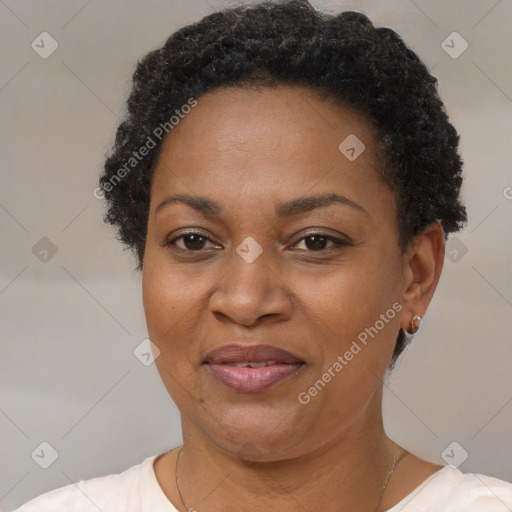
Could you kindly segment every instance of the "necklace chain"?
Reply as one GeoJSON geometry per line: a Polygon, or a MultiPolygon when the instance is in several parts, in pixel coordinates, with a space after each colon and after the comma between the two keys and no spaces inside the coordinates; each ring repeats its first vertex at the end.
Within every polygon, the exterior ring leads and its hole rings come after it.
{"type": "Polygon", "coordinates": [[[407,455],[408,451],[404,451],[401,456],[397,459],[396,454],[395,454],[393,463],[392,467],[387,476],[385,480],[384,485],[380,493],[380,501],[381,501],[386,488],[387,488],[389,482],[396,469],[396,468],[403,458],[407,455]]]}
{"type": "MultiPolygon", "coordinates": [[[[404,452],[397,460],[396,453],[394,456],[393,464],[390,470],[387,475],[383,486],[379,496],[379,504],[377,508],[378,509],[382,500],[383,495],[388,485],[390,480],[396,469],[396,468],[403,458],[407,455],[408,451],[404,451],[404,452]]],[[[176,462],[175,471],[175,481],[177,490],[182,504],[187,511],[193,511],[197,512],[194,507],[188,508],[184,501],[178,482],[178,478],[177,474],[178,468],[178,463],[183,449],[183,445],[179,450],[176,462]]]]}

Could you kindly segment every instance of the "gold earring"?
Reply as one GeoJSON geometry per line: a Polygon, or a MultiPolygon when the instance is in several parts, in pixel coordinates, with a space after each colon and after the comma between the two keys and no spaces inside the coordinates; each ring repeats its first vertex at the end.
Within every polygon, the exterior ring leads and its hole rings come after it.
{"type": "Polygon", "coordinates": [[[412,319],[410,324],[411,328],[411,330],[407,332],[409,332],[409,334],[414,334],[419,330],[420,324],[422,320],[422,317],[416,314],[415,314],[412,319]]]}

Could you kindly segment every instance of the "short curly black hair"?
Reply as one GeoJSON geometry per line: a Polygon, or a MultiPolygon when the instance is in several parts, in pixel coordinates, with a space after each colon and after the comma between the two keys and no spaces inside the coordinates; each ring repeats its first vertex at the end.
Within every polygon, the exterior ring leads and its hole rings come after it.
{"type": "MultiPolygon", "coordinates": [[[[437,81],[414,52],[407,47],[399,35],[389,28],[376,28],[364,13],[345,11],[335,15],[319,12],[305,0],[292,0],[284,2],[266,1],[246,7],[239,6],[218,11],[173,33],[161,48],[151,51],[140,60],[133,75],[133,87],[128,99],[126,117],[117,129],[115,142],[106,160],[100,182],[101,193],[108,203],[104,221],[117,226],[119,239],[136,253],[142,270],[147,231],[151,176],[163,137],[173,126],[172,117],[178,119],[189,105],[204,93],[223,87],[298,85],[323,94],[364,114],[377,133],[376,147],[381,161],[380,176],[396,193],[397,215],[401,250],[405,251],[411,241],[434,221],[439,219],[446,235],[460,229],[467,221],[465,209],[459,198],[462,181],[462,161],[458,152],[459,136],[450,122],[437,90],[437,81]]],[[[406,337],[401,329],[394,351],[393,363],[406,344],[406,337]]]]}

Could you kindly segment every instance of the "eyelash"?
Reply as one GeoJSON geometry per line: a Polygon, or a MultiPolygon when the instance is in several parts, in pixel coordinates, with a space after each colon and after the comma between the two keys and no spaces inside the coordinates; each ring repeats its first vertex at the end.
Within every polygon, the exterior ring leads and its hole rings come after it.
{"type": "MultiPolygon", "coordinates": [[[[311,232],[301,238],[297,242],[297,244],[305,239],[316,236],[321,237],[331,242],[335,245],[325,249],[321,249],[316,251],[312,250],[307,250],[307,252],[316,253],[325,253],[331,250],[335,250],[345,246],[350,246],[351,244],[346,241],[321,232],[311,232]]],[[[175,242],[190,235],[197,235],[201,237],[205,240],[213,243],[210,238],[209,238],[200,232],[194,231],[189,231],[164,242],[163,246],[171,249],[190,253],[200,253],[204,250],[202,249],[195,251],[176,247],[175,242]]]]}

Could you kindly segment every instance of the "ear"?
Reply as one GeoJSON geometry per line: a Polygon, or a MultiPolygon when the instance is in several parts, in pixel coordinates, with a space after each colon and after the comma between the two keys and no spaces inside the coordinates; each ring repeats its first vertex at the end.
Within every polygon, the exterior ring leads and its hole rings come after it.
{"type": "MultiPolygon", "coordinates": [[[[404,255],[403,268],[404,284],[402,300],[403,310],[400,321],[401,327],[405,332],[411,332],[411,321],[415,315],[423,317],[429,305],[439,281],[444,261],[445,245],[444,231],[438,219],[425,229],[414,241],[404,255]]],[[[416,327],[420,326],[416,322],[416,327]]]]}

